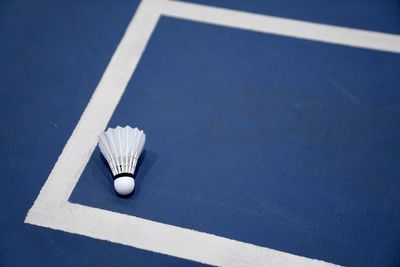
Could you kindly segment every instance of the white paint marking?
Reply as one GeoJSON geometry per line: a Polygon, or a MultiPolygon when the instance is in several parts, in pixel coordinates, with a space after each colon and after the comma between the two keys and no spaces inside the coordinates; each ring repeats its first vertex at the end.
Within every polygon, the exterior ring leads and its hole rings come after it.
{"type": "Polygon", "coordinates": [[[240,29],[303,39],[368,49],[390,52],[400,53],[400,37],[399,35],[342,27],[283,18],[234,10],[175,1],[167,1],[162,10],[162,14],[167,16],[222,26],[236,28],[240,29]]]}
{"type": "Polygon", "coordinates": [[[37,206],[34,214],[27,219],[28,223],[51,228],[130,246],[191,260],[207,264],[221,266],[335,266],[328,263],[294,255],[210,234],[152,221],[137,217],[70,203],[65,203],[51,210],[47,210],[47,206],[37,206]]]}
{"type": "Polygon", "coordinates": [[[69,197],[89,159],[97,143],[98,136],[106,127],[141,57],[161,14],[213,24],[294,37],[386,51],[399,52],[399,40],[397,36],[283,19],[251,14],[243,12],[161,0],[148,0],[141,3],[136,12],[102,77],[91,99],[34,204],[28,213],[24,222],[117,243],[213,265],[234,266],[333,266],[331,264],[210,234],[152,221],[137,217],[85,206],[68,202],[69,197]],[[354,33],[358,37],[351,37],[354,33]]]}
{"type": "Polygon", "coordinates": [[[89,159],[97,143],[99,134],[105,129],[138,63],[150,37],[159,19],[159,11],[152,1],[144,1],[138,8],[136,14],[130,23],[125,33],[109,63],[98,85],[70,138],[67,143],[41,191],[36,202],[55,203],[61,204],[67,201],[73,189],[89,159]]]}

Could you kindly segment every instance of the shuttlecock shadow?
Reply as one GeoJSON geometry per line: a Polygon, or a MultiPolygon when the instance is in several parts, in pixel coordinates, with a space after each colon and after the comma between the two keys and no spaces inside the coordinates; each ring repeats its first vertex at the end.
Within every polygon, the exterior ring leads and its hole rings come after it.
{"type": "Polygon", "coordinates": [[[109,187],[114,193],[116,195],[120,198],[130,198],[134,195],[139,194],[140,190],[141,184],[148,171],[156,160],[157,156],[154,152],[143,150],[140,157],[139,157],[134,176],[135,182],[135,187],[132,193],[125,195],[120,195],[114,190],[114,186],[112,176],[112,172],[107,161],[105,157],[100,153],[100,157],[103,164],[107,167],[103,169],[104,176],[107,180],[109,187]]]}
{"type": "Polygon", "coordinates": [[[134,195],[139,195],[141,189],[141,185],[143,181],[147,175],[148,172],[156,161],[157,159],[157,154],[151,151],[144,150],[139,158],[137,166],[134,177],[135,181],[135,188],[133,192],[134,195]]]}

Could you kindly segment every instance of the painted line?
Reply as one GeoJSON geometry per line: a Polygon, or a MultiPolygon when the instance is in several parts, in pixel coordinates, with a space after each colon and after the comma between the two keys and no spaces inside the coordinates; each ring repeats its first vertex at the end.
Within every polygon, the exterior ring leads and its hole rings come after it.
{"type": "Polygon", "coordinates": [[[35,212],[29,215],[26,222],[32,224],[42,226],[99,239],[182,258],[207,264],[219,266],[335,266],[319,260],[314,260],[263,247],[193,230],[157,222],[137,217],[71,203],[65,203],[49,211],[44,207],[37,206],[35,212]]]}
{"type": "Polygon", "coordinates": [[[98,136],[106,127],[144,51],[148,41],[159,19],[159,11],[152,1],[144,1],[139,6],[125,33],[112,57],[79,121],[50,174],[37,199],[34,205],[39,202],[64,204],[68,200],[71,193],[98,142],[98,136]]]}
{"type": "Polygon", "coordinates": [[[273,34],[296,38],[335,44],[375,50],[389,52],[400,53],[400,35],[370,31],[329,25],[296,20],[252,13],[202,5],[198,4],[175,1],[167,1],[162,10],[162,15],[188,20],[216,25],[264,33],[273,34]]]}
{"type": "Polygon", "coordinates": [[[385,51],[400,51],[398,37],[384,34],[342,28],[276,18],[229,10],[163,0],[145,0],[139,6],[122,39],[110,61],[93,95],[55,165],[28,214],[25,223],[41,226],[130,246],[212,265],[229,266],[334,266],[332,264],[214,235],[180,227],[161,223],[141,218],[67,202],[97,143],[98,136],[106,127],[128,83],[132,76],[161,15],[165,15],[207,23],[267,33],[273,33],[312,40],[335,42],[339,37],[326,37],[342,33],[342,44],[385,51]],[[359,38],[345,39],[354,31],[359,33],[359,38]],[[383,38],[385,44],[376,45],[375,38],[383,38]],[[306,28],[303,33],[299,35],[299,25],[306,28]],[[373,42],[367,42],[368,37],[373,42]]]}

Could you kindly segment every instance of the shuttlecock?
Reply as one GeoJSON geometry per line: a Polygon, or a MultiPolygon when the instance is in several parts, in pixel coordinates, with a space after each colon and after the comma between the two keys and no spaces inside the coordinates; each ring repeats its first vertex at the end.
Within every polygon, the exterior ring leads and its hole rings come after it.
{"type": "Polygon", "coordinates": [[[121,195],[127,195],[131,193],[135,187],[134,174],[137,162],[144,146],[146,137],[144,132],[136,128],[132,128],[129,126],[123,127],[117,126],[115,129],[111,128],[100,134],[99,146],[101,151],[108,163],[114,177],[114,187],[117,193],[121,195]]]}

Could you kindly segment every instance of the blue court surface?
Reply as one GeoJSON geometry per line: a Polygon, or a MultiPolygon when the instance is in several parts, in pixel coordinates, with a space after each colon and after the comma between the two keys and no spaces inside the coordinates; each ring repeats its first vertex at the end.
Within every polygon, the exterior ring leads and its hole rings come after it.
{"type": "MultiPolygon", "coordinates": [[[[0,266],[177,266],[220,265],[289,265],[286,260],[307,259],[299,266],[333,264],[349,266],[400,266],[400,63],[400,5],[398,1],[340,1],[329,3],[310,1],[199,1],[173,2],[170,9],[164,0],[152,1],[36,1],[4,1],[0,6],[0,105],[2,126],[0,144],[1,165],[0,266]],[[81,117],[100,81],[130,22],[145,5],[148,11],[164,8],[171,14],[187,7],[204,12],[204,22],[161,13],[132,74],[108,122],[107,110],[81,117]],[[106,122],[101,128],[130,125],[146,131],[147,142],[135,175],[136,187],[134,194],[127,198],[118,197],[113,189],[111,173],[99,149],[87,139],[89,150],[80,156],[65,144],[86,125],[102,125],[97,120],[106,122]],[[60,223],[50,197],[40,199],[39,193],[65,192],[68,205],[93,211],[109,211],[113,225],[123,224],[123,218],[142,218],[158,227],[185,232],[188,228],[222,252],[229,239],[240,246],[248,244],[263,251],[278,251],[282,264],[272,264],[275,256],[265,257],[266,261],[245,261],[245,256],[229,254],[221,261],[216,251],[214,258],[190,250],[198,240],[194,238],[176,248],[174,236],[157,236],[149,242],[134,234],[145,230],[114,226],[102,237],[104,217],[90,216],[91,229],[87,230],[84,219],[68,217],[60,223]],[[282,34],[225,25],[207,16],[217,9],[222,20],[232,14],[243,14],[253,18],[276,18],[299,23],[308,22],[300,36],[282,34]],[[331,25],[333,34],[316,33],[314,38],[306,37],[313,25],[331,25]],[[46,216],[36,216],[33,224],[26,216],[36,199],[46,216]],[[62,164],[67,156],[80,162],[81,169],[62,164]],[[65,174],[67,180],[64,187],[52,180],[52,171],[55,181],[65,174]],[[336,29],[347,33],[334,41],[336,29]],[[170,241],[172,249],[162,250],[170,241]],[[215,235],[221,243],[211,243],[215,235]]],[[[107,106],[107,95],[102,102],[93,96],[93,105],[107,106]]],[[[106,84],[108,92],[114,92],[113,84],[106,84]]],[[[146,31],[131,26],[132,31],[146,31]]]]}

